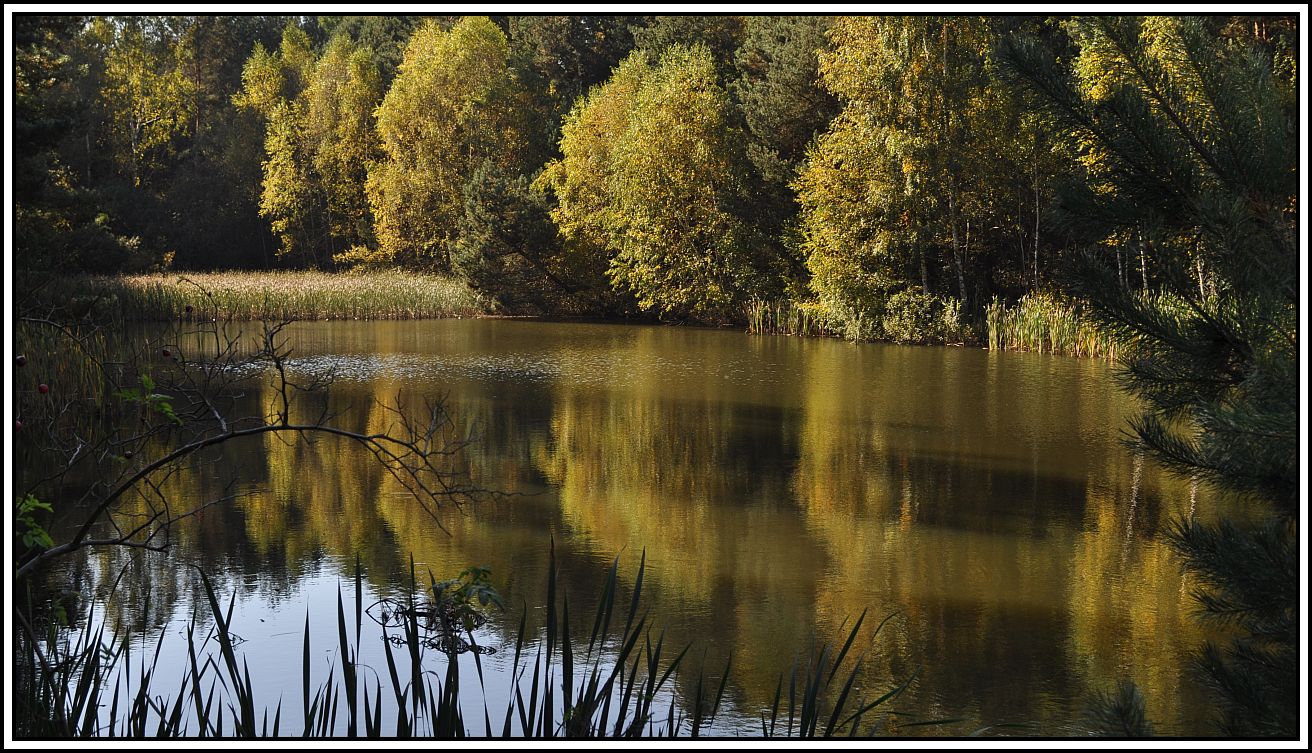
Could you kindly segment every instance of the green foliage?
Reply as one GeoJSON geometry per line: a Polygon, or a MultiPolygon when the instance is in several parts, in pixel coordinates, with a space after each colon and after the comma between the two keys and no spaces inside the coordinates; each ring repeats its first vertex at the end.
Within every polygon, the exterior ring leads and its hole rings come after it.
{"type": "Polygon", "coordinates": [[[808,274],[797,231],[799,205],[791,185],[803,164],[805,154],[839,111],[838,100],[819,83],[819,54],[829,46],[826,34],[833,19],[821,16],[750,16],[744,20],[744,39],[735,52],[736,77],[729,86],[745,126],[746,152],[755,174],[747,179],[758,184],[751,196],[750,216],[777,262],[775,266],[791,296],[805,298],[808,274]]]}
{"type": "MultiPolygon", "coordinates": [[[[888,138],[880,139],[869,122],[850,112],[841,114],[811,156],[796,185],[802,209],[803,246],[811,279],[811,287],[827,317],[850,337],[869,340],[878,334],[867,328],[882,318],[884,302],[910,274],[913,250],[901,241],[907,236],[892,231],[909,229],[892,223],[877,225],[870,215],[900,217],[902,177],[886,170],[894,165],[887,152],[888,138]],[[880,197],[878,202],[870,202],[870,196],[880,197]]],[[[916,228],[911,228],[910,238],[916,237],[916,228]]]]}
{"type": "Polygon", "coordinates": [[[512,61],[541,102],[544,113],[539,132],[550,152],[555,153],[559,140],[559,129],[564,116],[589,89],[605,81],[619,63],[633,48],[633,28],[637,18],[623,16],[556,15],[511,16],[508,22],[512,61]]]}
{"type": "MultiPolygon", "coordinates": [[[[40,141],[18,142],[16,166],[33,166],[33,171],[16,171],[38,179],[17,188],[17,234],[34,253],[18,255],[33,268],[71,272],[139,271],[175,258],[179,264],[213,267],[247,264],[263,256],[268,233],[258,217],[261,137],[251,114],[233,111],[232,95],[241,85],[242,60],[256,42],[275,43],[284,19],[266,16],[219,16],[87,17],[65,16],[56,37],[46,37],[43,48],[58,51],[58,68],[46,67],[29,92],[40,96],[17,100],[34,106],[40,141]]],[[[23,21],[52,29],[54,16],[28,16],[23,21]]],[[[18,55],[19,67],[30,67],[41,56],[18,55]]]]}
{"type": "Polygon", "coordinates": [[[665,317],[724,320],[761,284],[751,255],[756,244],[751,225],[736,212],[746,195],[740,137],[731,124],[728,95],[718,84],[707,49],[674,47],[662,57],[638,90],[627,128],[616,140],[610,190],[620,224],[612,230],[619,238],[608,274],[614,284],[633,293],[642,309],[654,309],[665,317]]]}
{"type": "Polygon", "coordinates": [[[243,69],[244,89],[233,99],[237,106],[257,113],[265,123],[265,152],[260,210],[279,239],[279,255],[322,266],[332,256],[339,262],[361,256],[368,260],[373,243],[372,218],[364,190],[368,164],[381,155],[374,123],[374,110],[383,96],[382,81],[371,52],[355,45],[346,35],[334,36],[322,53],[316,56],[307,33],[293,23],[286,26],[278,52],[271,54],[258,45],[243,69]]]}
{"type": "Polygon", "coordinates": [[[1079,304],[1048,293],[1031,293],[1024,296],[1013,306],[1007,306],[996,298],[986,309],[985,320],[988,348],[996,350],[1016,350],[1042,352],[1074,356],[1115,358],[1115,342],[1079,304]]]}
{"type": "Polygon", "coordinates": [[[607,276],[617,290],[633,295],[639,308],[676,320],[723,321],[737,316],[745,300],[767,287],[770,258],[764,258],[753,227],[744,216],[748,191],[740,133],[733,125],[729,96],[718,82],[708,49],[673,47],[656,64],[640,52],[625,60],[610,81],[592,92],[567,119],[562,138],[562,159],[549,165],[543,179],[553,188],[559,203],[554,215],[572,255],[586,259],[594,269],[605,259],[607,276]]]}
{"type": "Polygon", "coordinates": [[[282,101],[276,105],[267,120],[265,146],[268,157],[264,163],[264,176],[259,213],[270,220],[272,231],[280,240],[279,256],[299,256],[310,262],[316,261],[314,239],[318,230],[311,225],[317,217],[313,210],[312,185],[302,141],[303,125],[303,109],[294,102],[282,101]]]}
{"type": "MultiPolygon", "coordinates": [[[[317,16],[318,24],[330,39],[341,36],[353,40],[359,47],[367,50],[385,85],[391,83],[402,61],[407,39],[430,17],[419,15],[366,15],[362,16],[317,16]]],[[[445,17],[441,22],[454,21],[454,17],[445,17]]]]}
{"type": "Polygon", "coordinates": [[[1098,693],[1091,700],[1086,712],[1087,719],[1092,732],[1098,737],[1121,738],[1141,738],[1152,737],[1154,727],[1146,717],[1145,702],[1142,694],[1134,684],[1122,680],[1114,693],[1098,693]]]}
{"type": "Polygon", "coordinates": [[[485,567],[471,567],[462,571],[456,578],[434,583],[432,589],[434,608],[447,632],[459,630],[471,631],[482,621],[482,610],[492,605],[500,609],[505,609],[504,600],[491,582],[491,570],[485,567]]]}
{"type": "Polygon", "coordinates": [[[612,299],[606,307],[615,309],[618,296],[607,296],[609,283],[605,276],[612,251],[612,229],[621,221],[610,195],[610,181],[615,169],[614,149],[616,136],[627,129],[629,114],[634,107],[638,91],[652,64],[644,54],[636,53],[623,60],[606,83],[593,89],[567,116],[562,127],[561,147],[562,157],[549,163],[534,185],[553,194],[557,204],[550,214],[563,240],[565,262],[586,289],[612,299]]]}
{"type": "Polygon", "coordinates": [[[334,247],[372,244],[372,219],[364,189],[368,164],[380,156],[373,114],[383,95],[382,79],[369,51],[354,45],[343,35],[331,41],[315,65],[306,93],[307,105],[305,138],[309,141],[313,170],[325,199],[327,231],[334,247]]]}
{"type": "Polygon", "coordinates": [[[275,53],[270,53],[261,43],[257,43],[254,49],[244,65],[242,75],[243,89],[233,96],[233,104],[239,108],[247,108],[255,111],[263,116],[268,117],[279,102],[296,94],[285,92],[287,85],[279,56],[275,53]]]}
{"type": "MultiPolygon", "coordinates": [[[[489,159],[504,179],[537,175],[562,135],[573,147],[539,185],[553,187],[564,209],[553,216],[567,245],[555,272],[597,310],[615,314],[643,306],[670,319],[723,320],[753,296],[725,293],[726,285],[751,288],[757,296],[818,300],[825,320],[855,336],[878,336],[886,300],[912,286],[958,302],[968,321],[994,296],[1009,301],[1044,287],[1066,264],[1065,243],[1039,222],[1060,176],[1087,170],[1099,192],[1110,191],[1103,145],[1055,139],[1055,118],[1016,83],[998,77],[992,48],[1001,40],[1034,35],[1053,45],[1094,97],[1104,97],[1128,75],[1113,46],[1084,43],[1080,25],[1032,17],[572,16],[478,18],[391,16],[188,16],[72,18],[25,16],[16,23],[15,240],[29,266],[103,272],[148,268],[168,258],[187,268],[278,265],[451,268],[466,213],[466,188],[489,159]],[[631,192],[620,212],[618,182],[642,174],[618,137],[624,133],[671,151],[698,142],[727,153],[702,168],[671,165],[670,174],[716,185],[713,210],[694,214],[678,234],[696,248],[708,301],[690,301],[686,282],[660,271],[690,258],[683,254],[651,266],[652,232],[671,232],[661,197],[631,192]],[[634,72],[659,67],[662,55],[692,44],[707,52],[718,92],[687,112],[638,118],[634,72]],[[622,80],[597,90],[609,103],[563,134],[562,115],[611,74],[622,80]],[[645,249],[614,269],[622,244],[645,249]],[[644,65],[616,66],[637,45],[644,65]],[[666,302],[647,291],[669,284],[666,302]],[[406,48],[414,61],[400,72],[406,48]]],[[[1271,60],[1283,99],[1294,101],[1295,33],[1287,18],[1213,18],[1199,21],[1197,35],[1259,50],[1271,60]]],[[[1123,227],[1115,235],[1121,284],[1161,282],[1156,250],[1188,241],[1123,227]]],[[[1156,35],[1150,57],[1185,72],[1187,54],[1171,35],[1156,35]]],[[[1177,96],[1210,98],[1202,59],[1177,96]]],[[[1206,249],[1188,251],[1198,277],[1207,278],[1206,249]]],[[[1233,138],[1212,148],[1244,151],[1233,138]]],[[[690,184],[675,180],[678,196],[689,197],[690,184]]],[[[572,312],[579,295],[557,301],[572,312]]],[[[505,234],[538,234],[531,226],[505,234]]]]}
{"type": "Polygon", "coordinates": [[[954,299],[946,300],[912,287],[892,295],[886,303],[882,321],[883,337],[894,342],[906,344],[922,344],[952,342],[960,342],[962,333],[960,328],[958,302],[954,299]]]}
{"type": "Polygon", "coordinates": [[[370,167],[367,186],[381,257],[395,263],[431,266],[440,270],[450,270],[452,250],[464,212],[463,188],[486,159],[507,167],[519,165],[520,152],[527,146],[519,118],[524,94],[508,65],[509,43],[500,28],[486,18],[466,17],[446,32],[435,22],[426,23],[411,36],[400,71],[376,112],[384,158],[370,167]]]}
{"type": "Polygon", "coordinates": [[[794,179],[808,148],[838,112],[838,99],[819,84],[819,56],[829,45],[826,34],[833,22],[832,18],[821,16],[750,16],[745,19],[744,38],[734,55],[738,76],[730,88],[737,99],[752,140],[747,149],[748,157],[766,180],[784,187],[794,179]]]}
{"type": "Polygon", "coordinates": [[[702,46],[708,52],[717,76],[723,79],[733,73],[735,53],[743,39],[746,21],[744,16],[724,15],[685,14],[681,15],[663,15],[647,17],[645,25],[635,26],[632,31],[635,48],[644,52],[653,60],[658,60],[668,51],[676,47],[702,46]]]}
{"type": "Polygon", "coordinates": [[[563,278],[556,230],[551,221],[545,197],[530,187],[530,181],[524,176],[508,177],[490,161],[479,167],[465,188],[465,209],[453,255],[454,269],[468,281],[472,288],[493,301],[503,310],[516,313],[527,310],[543,313],[565,309],[560,300],[574,291],[572,285],[563,278]]]}
{"type": "Polygon", "coordinates": [[[93,22],[90,36],[96,39],[104,57],[103,79],[99,90],[106,111],[115,157],[129,172],[134,187],[138,187],[172,155],[179,138],[186,135],[191,127],[195,104],[194,82],[185,77],[181,64],[191,52],[183,42],[155,27],[163,22],[157,18],[128,16],[109,19],[101,18],[93,22]]]}
{"type": "Polygon", "coordinates": [[[1072,20],[1067,27],[1080,48],[1073,80],[1062,77],[1039,47],[1016,40],[1007,54],[1015,71],[1041,94],[1068,137],[1080,146],[1089,179],[1063,192],[1055,219],[1073,241],[1116,248],[1130,236],[1152,245],[1156,295],[1129,294],[1105,253],[1091,256],[1072,282],[1115,340],[1126,386],[1142,399],[1146,410],[1133,424],[1137,441],[1169,467],[1255,503],[1254,522],[1213,525],[1183,520],[1173,540],[1202,582],[1199,595],[1207,613],[1235,624],[1239,636],[1227,648],[1205,648],[1199,664],[1221,697],[1226,733],[1243,736],[1295,735],[1300,711],[1296,692],[1299,612],[1296,559],[1299,506],[1298,304],[1298,144],[1292,80],[1277,77],[1270,51],[1242,40],[1222,40],[1206,19],[1097,17],[1072,20]]]}
{"type": "Polygon", "coordinates": [[[127,402],[142,405],[150,412],[157,413],[172,423],[182,425],[182,420],[175,412],[172,406],[172,397],[166,394],[156,392],[156,385],[152,377],[148,374],[142,373],[140,377],[141,389],[127,388],[118,391],[115,396],[127,402]]]}
{"type": "Polygon", "coordinates": [[[993,38],[984,19],[969,17],[905,17],[878,19],[843,19],[834,26],[835,51],[821,58],[825,84],[844,101],[846,118],[833,130],[855,130],[855,138],[870,139],[871,147],[857,150],[862,160],[853,168],[844,167],[843,156],[855,147],[850,137],[834,141],[836,169],[853,173],[843,183],[868,186],[880,215],[862,217],[894,263],[885,272],[899,281],[913,278],[912,263],[920,262],[922,288],[933,290],[923,268],[947,256],[957,295],[965,303],[969,296],[965,273],[971,248],[972,218],[976,236],[985,224],[972,210],[985,204],[989,188],[990,148],[987,123],[1001,116],[995,90],[984,69],[993,38]]]}
{"type": "Polygon", "coordinates": [[[88,183],[88,171],[78,170],[61,147],[77,139],[90,151],[90,138],[80,37],[83,20],[77,17],[25,15],[15,17],[15,77],[13,129],[14,145],[12,172],[14,184],[14,263],[18,269],[45,272],[92,269],[105,272],[144,267],[151,261],[140,249],[139,239],[131,238],[102,208],[106,197],[88,183]]]}
{"type": "Polygon", "coordinates": [[[915,285],[927,294],[954,298],[967,319],[972,319],[989,291],[1021,285],[1038,286],[1040,249],[1039,214],[1054,176],[1069,168],[1053,147],[1045,118],[1023,110],[1017,90],[997,77],[992,51],[1001,35],[1015,33],[984,17],[849,17],[836,20],[830,33],[833,48],[819,56],[822,83],[842,101],[842,111],[812,150],[794,185],[801,205],[802,244],[814,294],[837,327],[856,337],[875,336],[888,299],[915,285]]]}
{"type": "Polygon", "coordinates": [[[47,549],[53,545],[53,541],[47,531],[36,518],[34,514],[38,511],[52,513],[53,509],[50,503],[41,501],[32,494],[28,494],[17,502],[14,518],[16,534],[26,550],[37,548],[47,549]]]}
{"type": "Polygon", "coordinates": [[[1207,684],[1222,701],[1224,732],[1235,737],[1291,737],[1298,729],[1303,708],[1299,701],[1300,630],[1299,601],[1304,575],[1300,567],[1298,533],[1294,522],[1274,519],[1251,525],[1225,521],[1211,526],[1194,521],[1181,521],[1172,533],[1172,542],[1199,583],[1194,592],[1208,619],[1242,635],[1227,646],[1207,643],[1198,654],[1197,664],[1207,684]]]}
{"type": "MultiPolygon", "coordinates": [[[[158,202],[142,213],[116,208],[116,215],[132,222],[133,232],[140,234],[147,249],[161,256],[171,253],[174,266],[211,268],[245,266],[267,261],[268,247],[267,228],[258,217],[262,158],[262,122],[252,111],[234,110],[232,95],[241,89],[245,55],[255,44],[275,42],[285,19],[265,16],[190,16],[174,19],[171,29],[186,52],[178,64],[194,95],[189,136],[155,180],[152,194],[158,194],[158,202]]],[[[134,205],[142,203],[139,192],[129,200],[134,205]]]]}

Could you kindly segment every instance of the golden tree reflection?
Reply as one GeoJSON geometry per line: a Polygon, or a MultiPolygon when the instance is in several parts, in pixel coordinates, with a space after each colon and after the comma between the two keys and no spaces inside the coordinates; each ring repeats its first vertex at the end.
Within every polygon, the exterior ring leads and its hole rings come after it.
{"type": "MultiPolygon", "coordinates": [[[[405,411],[445,396],[458,434],[475,439],[457,465],[478,486],[514,492],[433,520],[387,472],[347,442],[263,437],[205,458],[164,482],[165,494],[238,498],[209,510],[175,531],[179,552],[245,588],[273,595],[292,592],[303,568],[328,556],[348,575],[357,554],[374,589],[389,592],[404,583],[412,556],[421,577],[445,578],[470,565],[488,566],[516,616],[491,625],[512,639],[521,606],[544,602],[546,549],[553,538],[580,635],[610,561],[622,554],[621,584],[630,590],[640,552],[647,552],[646,594],[669,645],[698,644],[713,667],[734,651],[733,700],[748,709],[769,706],[778,680],[815,637],[834,637],[866,610],[868,627],[855,649],[869,664],[859,686],[870,696],[919,671],[902,704],[926,716],[965,716],[983,723],[1028,722],[1056,731],[1079,719],[1087,695],[1127,677],[1141,685],[1160,731],[1201,729],[1201,695],[1187,675],[1186,656],[1203,637],[1176,559],[1162,542],[1162,531],[1176,515],[1213,515],[1219,503],[1122,449],[1118,428],[1131,406],[1111,387],[1105,363],[941,348],[904,348],[655,328],[561,326],[554,340],[531,324],[483,321],[457,331],[452,324],[341,324],[300,330],[302,352],[333,355],[346,372],[322,404],[301,403],[306,422],[325,409],[355,432],[383,431],[391,419],[382,406],[401,397],[405,411]],[[869,638],[874,623],[896,612],[876,640],[869,638]]],[[[184,572],[158,568],[118,586],[123,619],[139,623],[147,591],[154,625],[195,591],[184,572]]],[[[123,553],[100,552],[82,563],[89,577],[121,566],[123,553]]]]}

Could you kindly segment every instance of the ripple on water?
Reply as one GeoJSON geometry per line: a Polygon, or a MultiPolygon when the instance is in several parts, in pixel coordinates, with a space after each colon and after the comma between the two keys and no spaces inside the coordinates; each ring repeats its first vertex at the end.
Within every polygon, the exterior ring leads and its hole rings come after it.
{"type": "Polygon", "coordinates": [[[465,355],[442,355],[414,353],[391,353],[387,354],[338,354],[309,356],[292,359],[287,365],[294,372],[319,376],[333,375],[337,381],[414,380],[427,380],[435,378],[505,381],[547,381],[560,377],[559,365],[538,354],[520,353],[465,355]]]}
{"type": "Polygon", "coordinates": [[[529,382],[567,381],[570,385],[612,387],[653,380],[675,383],[710,380],[742,385],[771,385],[784,376],[767,364],[722,360],[712,363],[696,358],[674,358],[610,351],[570,350],[562,351],[517,351],[486,354],[380,353],[322,354],[292,358],[287,365],[294,373],[317,376],[333,375],[337,381],[369,382],[378,380],[401,381],[419,380],[529,382]]]}

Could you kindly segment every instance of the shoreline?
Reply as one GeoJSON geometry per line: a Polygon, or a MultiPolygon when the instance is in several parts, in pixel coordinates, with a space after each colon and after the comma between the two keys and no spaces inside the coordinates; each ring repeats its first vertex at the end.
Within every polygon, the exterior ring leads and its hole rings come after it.
{"type": "MultiPolygon", "coordinates": [[[[848,340],[818,327],[806,332],[754,331],[751,323],[723,324],[664,322],[645,316],[618,318],[563,313],[513,314],[494,311],[486,300],[456,276],[398,270],[364,272],[326,272],[313,270],[158,272],[129,275],[48,275],[38,279],[23,307],[112,325],[124,322],[164,322],[208,318],[230,321],[417,321],[439,319],[497,319],[568,324],[572,323],[680,327],[739,332],[747,334],[848,340]]],[[[997,339],[988,333],[977,342],[900,343],[887,339],[851,340],[857,342],[943,347],[979,347],[986,350],[1114,359],[1114,355],[1095,347],[1076,347],[1074,352],[1049,345],[1047,337],[1038,330],[1051,313],[1041,311],[1031,318],[1031,328],[1016,346],[1011,344],[1014,332],[997,339]]],[[[1001,315],[1024,309],[1024,301],[999,310],[1001,315]]]]}

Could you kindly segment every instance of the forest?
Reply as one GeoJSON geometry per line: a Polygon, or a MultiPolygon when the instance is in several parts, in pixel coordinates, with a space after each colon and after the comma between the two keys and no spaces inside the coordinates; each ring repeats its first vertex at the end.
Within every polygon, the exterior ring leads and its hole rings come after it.
{"type": "MultiPolygon", "coordinates": [[[[203,16],[147,17],[16,16],[15,258],[21,268],[66,273],[220,269],[417,270],[458,277],[501,313],[645,318],[674,323],[743,324],[760,301],[854,339],[929,342],[981,341],[991,304],[1061,304],[1073,259],[1101,251],[1123,291],[1157,291],[1180,258],[1200,292],[1217,287],[1209,235],[1157,219],[1087,224],[1081,203],[1097,199],[1112,213],[1137,201],[1101,141],[1134,124],[1116,118],[1073,134],[1071,119],[1100,117],[1129,86],[1148,95],[1137,115],[1160,134],[1139,149],[1184,182],[1202,179],[1182,150],[1198,140],[1239,159],[1248,134],[1220,132],[1236,106],[1259,106],[1267,129],[1296,128],[1296,23],[1283,17],[1158,18],[714,16],[344,17],[203,16]],[[1044,105],[1044,92],[1060,97],[1065,109],[1044,105]]],[[[1249,180],[1278,194],[1277,213],[1294,210],[1296,149],[1250,167],[1249,180]]]]}
{"type": "MultiPolygon", "coordinates": [[[[113,302],[121,316],[192,324],[194,300],[168,291],[182,274],[203,292],[226,276],[267,283],[257,295],[217,291],[208,301],[264,319],[275,280],[284,318],[424,318],[477,315],[701,326],[907,344],[969,345],[1109,358],[1138,407],[1125,442],[1177,476],[1238,501],[1246,513],[1209,521],[1181,517],[1161,532],[1196,588],[1201,611],[1233,638],[1203,646],[1193,662],[1217,701],[1219,730],[1235,737],[1289,737],[1299,724],[1300,318],[1299,16],[1255,16],[618,16],[105,16],[13,14],[12,314],[52,338],[124,323],[87,307],[113,302]],[[157,279],[155,292],[135,299],[91,291],[131,277],[157,279]],[[357,280],[379,303],[361,302],[357,280]]],[[[59,413],[49,386],[19,354],[15,428],[25,438],[78,412],[99,417],[97,399],[59,413]]],[[[183,392],[141,381],[141,387],[106,393],[166,424],[151,412],[183,392]]],[[[47,534],[15,548],[20,577],[64,553],[47,534]]],[[[176,345],[151,345],[139,363],[160,373],[177,366],[176,345]]],[[[60,491],[43,479],[16,509],[31,514],[60,491]]],[[[1103,704],[1113,727],[1136,707],[1109,697],[1103,704]]],[[[216,409],[213,444],[235,437],[216,409]]],[[[258,431],[292,429],[285,391],[280,425],[262,423],[258,431]]],[[[285,356],[267,333],[266,352],[281,374],[285,356]]],[[[115,438],[99,459],[128,465],[115,438]]]]}

